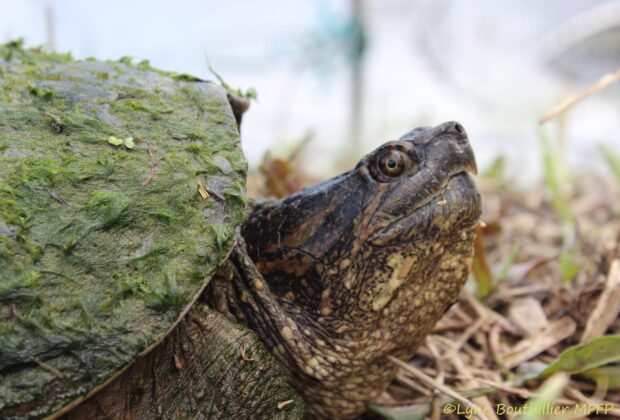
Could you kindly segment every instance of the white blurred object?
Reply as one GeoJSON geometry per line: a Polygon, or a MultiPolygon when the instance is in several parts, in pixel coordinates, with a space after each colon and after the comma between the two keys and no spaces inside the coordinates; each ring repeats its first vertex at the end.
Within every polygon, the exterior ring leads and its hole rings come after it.
{"type": "MultiPolygon", "coordinates": [[[[579,83],[586,83],[620,66],[620,1],[616,0],[597,5],[579,13],[556,26],[542,37],[539,48],[542,59],[566,76],[579,83]]],[[[615,94],[620,94],[620,89],[614,89],[615,94]]]]}
{"type": "MultiPolygon", "coordinates": [[[[582,42],[604,43],[595,33],[606,34],[614,27],[619,1],[581,0],[480,0],[472,3],[458,0],[364,0],[368,47],[364,58],[364,91],[362,143],[365,152],[384,141],[395,138],[417,125],[435,125],[448,120],[460,120],[467,129],[482,170],[493,158],[503,153],[518,182],[529,182],[537,177],[541,164],[537,118],[568,95],[596,81],[603,74],[614,69],[602,70],[620,58],[619,53],[579,56],[561,55],[570,66],[560,63],[560,54],[574,53],[573,46],[582,42]],[[569,79],[566,69],[595,64],[602,68],[569,79]]],[[[150,59],[153,66],[211,79],[204,55],[232,87],[253,88],[258,92],[258,100],[245,115],[242,130],[244,146],[251,165],[256,167],[264,152],[275,147],[285,147],[303,136],[311,128],[317,134],[306,149],[312,168],[317,173],[333,173],[331,165],[348,149],[349,73],[344,67],[331,72],[328,78],[300,66],[296,58],[307,53],[300,39],[320,26],[320,5],[346,12],[352,3],[349,0],[264,0],[262,2],[194,0],[173,3],[163,0],[89,2],[87,8],[82,0],[0,0],[0,36],[6,39],[24,37],[27,45],[41,45],[46,42],[44,7],[53,5],[56,34],[56,51],[71,51],[78,58],[116,59],[129,54],[137,60],[150,59]],[[282,44],[299,49],[296,54],[283,53],[282,44]]],[[[612,94],[596,94],[571,110],[564,120],[571,159],[597,167],[599,142],[612,143],[612,149],[620,149],[620,109],[612,94]]],[[[555,136],[555,122],[542,129],[555,136]]],[[[585,52],[599,51],[589,43],[585,52]]]]}

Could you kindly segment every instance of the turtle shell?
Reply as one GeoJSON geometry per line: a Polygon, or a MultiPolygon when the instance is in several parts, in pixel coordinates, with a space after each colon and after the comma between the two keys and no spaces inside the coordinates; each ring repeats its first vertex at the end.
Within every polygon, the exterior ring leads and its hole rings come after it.
{"type": "Polygon", "coordinates": [[[0,46],[0,418],[24,418],[46,416],[73,405],[102,387],[165,337],[200,294],[217,266],[230,254],[235,230],[244,219],[246,162],[241,151],[238,130],[224,89],[189,76],[156,71],[146,61],[135,65],[126,57],[117,62],[75,61],[70,56],[23,49],[19,41],[0,46]]]}

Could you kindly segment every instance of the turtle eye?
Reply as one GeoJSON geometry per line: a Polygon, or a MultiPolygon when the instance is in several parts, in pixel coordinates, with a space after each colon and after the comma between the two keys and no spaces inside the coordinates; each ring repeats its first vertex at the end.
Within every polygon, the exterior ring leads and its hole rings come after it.
{"type": "Polygon", "coordinates": [[[409,162],[409,157],[404,152],[397,150],[390,150],[388,149],[378,157],[377,163],[379,170],[384,174],[393,177],[400,175],[404,170],[407,166],[409,162]]]}

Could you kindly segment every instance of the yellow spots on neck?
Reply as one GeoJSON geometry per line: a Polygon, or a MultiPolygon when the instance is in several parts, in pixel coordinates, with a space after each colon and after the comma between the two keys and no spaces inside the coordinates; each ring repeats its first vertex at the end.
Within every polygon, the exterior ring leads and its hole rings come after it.
{"type": "Polygon", "coordinates": [[[356,282],[357,278],[355,274],[355,270],[348,270],[352,263],[351,259],[348,258],[343,260],[339,263],[339,267],[340,275],[344,276],[342,280],[345,286],[350,291],[354,286],[356,282]]]}
{"type": "Polygon", "coordinates": [[[305,362],[302,369],[307,375],[313,376],[318,379],[322,379],[329,376],[329,372],[325,368],[321,366],[321,361],[325,361],[317,357],[312,357],[305,362]]]}
{"type": "Polygon", "coordinates": [[[241,294],[240,299],[242,303],[248,303],[250,300],[250,296],[248,292],[247,291],[243,291],[241,294]]]}
{"type": "Polygon", "coordinates": [[[356,281],[356,277],[354,273],[352,271],[348,271],[345,276],[343,280],[345,286],[348,290],[352,289],[356,281]]]}
{"type": "Polygon", "coordinates": [[[410,256],[406,258],[405,258],[400,266],[399,273],[398,271],[398,276],[401,278],[406,279],[413,266],[416,261],[415,257],[410,256]]]}
{"type": "Polygon", "coordinates": [[[288,326],[284,326],[280,331],[281,334],[284,339],[290,339],[293,337],[293,333],[292,329],[288,326]]]}
{"type": "Polygon", "coordinates": [[[408,275],[416,262],[416,258],[412,256],[405,257],[401,254],[396,253],[391,255],[388,259],[387,266],[392,269],[388,281],[382,285],[377,295],[372,304],[372,308],[375,312],[381,310],[392,298],[394,293],[401,285],[407,281],[408,275]]]}
{"type": "Polygon", "coordinates": [[[347,324],[341,324],[336,330],[337,333],[341,334],[346,332],[350,330],[349,325],[347,324]]]}
{"type": "Polygon", "coordinates": [[[448,270],[453,271],[459,269],[462,265],[462,257],[461,259],[459,255],[454,257],[446,257],[441,261],[440,265],[440,269],[443,270],[448,270]]]}
{"type": "Polygon", "coordinates": [[[325,288],[321,293],[321,301],[319,307],[319,314],[324,317],[329,316],[332,312],[330,296],[331,290],[330,288],[325,288]]]}
{"type": "Polygon", "coordinates": [[[383,293],[377,297],[373,302],[372,304],[372,308],[374,311],[378,311],[382,308],[388,303],[391,298],[391,294],[383,293]]]}

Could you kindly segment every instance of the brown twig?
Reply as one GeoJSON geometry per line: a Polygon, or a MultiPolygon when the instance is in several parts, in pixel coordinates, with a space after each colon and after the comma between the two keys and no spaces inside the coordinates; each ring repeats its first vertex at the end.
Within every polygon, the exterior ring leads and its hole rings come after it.
{"type": "Polygon", "coordinates": [[[581,344],[587,342],[604,334],[607,329],[616,319],[620,309],[620,260],[614,259],[609,270],[605,287],[598,300],[594,309],[589,316],[586,326],[580,340],[581,344]]]}
{"type": "Polygon", "coordinates": [[[64,374],[61,371],[54,367],[44,362],[38,358],[31,355],[30,359],[42,368],[53,374],[55,376],[60,379],[64,378],[64,374]]]}
{"type": "Polygon", "coordinates": [[[525,389],[519,388],[515,388],[509,385],[486,379],[479,377],[468,377],[460,375],[456,377],[459,379],[474,380],[484,385],[487,385],[510,394],[514,394],[520,397],[525,399],[530,398],[536,394],[525,389]]]}
{"type": "Polygon", "coordinates": [[[214,197],[218,200],[223,202],[224,200],[225,202],[225,197],[223,196],[215,190],[211,188],[205,187],[205,190],[214,197]]]}
{"type": "Polygon", "coordinates": [[[577,103],[594,94],[605,89],[620,79],[620,67],[614,71],[603,76],[595,83],[589,86],[579,93],[568,97],[542,116],[539,120],[539,124],[544,124],[549,121],[554,119],[563,114],[577,103]]]}
{"type": "MultiPolygon", "coordinates": [[[[566,390],[566,394],[577,401],[584,403],[591,404],[591,407],[596,407],[596,404],[605,404],[612,408],[606,413],[615,416],[620,417],[620,408],[616,408],[615,404],[610,401],[594,400],[585,396],[581,392],[574,388],[568,387],[566,390]]],[[[593,409],[589,407],[589,411],[593,409]]]]}
{"type": "Polygon", "coordinates": [[[503,365],[509,369],[513,368],[547,350],[558,343],[572,335],[576,329],[576,323],[570,316],[566,316],[549,324],[545,329],[534,335],[527,337],[512,347],[510,351],[500,356],[503,361],[503,365]]]}
{"type": "Polygon", "coordinates": [[[401,368],[415,378],[421,381],[443,393],[473,409],[476,414],[481,418],[485,420],[489,419],[483,414],[483,410],[471,401],[447,386],[439,383],[418,369],[392,356],[388,356],[389,360],[401,368]]]}
{"type": "Polygon", "coordinates": [[[428,389],[417,383],[411,380],[402,374],[398,374],[396,377],[396,380],[401,383],[406,385],[411,389],[415,391],[421,395],[423,395],[427,397],[431,397],[432,393],[428,389]]]}
{"type": "Polygon", "coordinates": [[[151,182],[154,176],[154,171],[157,164],[164,160],[164,157],[162,157],[155,159],[152,153],[152,148],[150,144],[148,144],[147,150],[150,157],[151,161],[149,172],[149,174],[145,180],[142,185],[144,187],[148,186],[151,182]]]}

